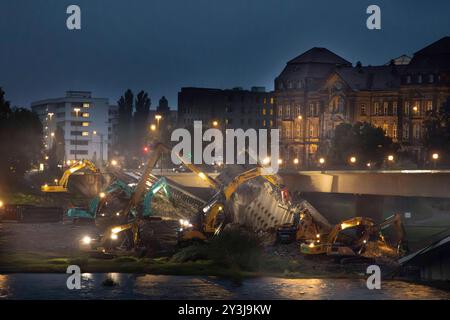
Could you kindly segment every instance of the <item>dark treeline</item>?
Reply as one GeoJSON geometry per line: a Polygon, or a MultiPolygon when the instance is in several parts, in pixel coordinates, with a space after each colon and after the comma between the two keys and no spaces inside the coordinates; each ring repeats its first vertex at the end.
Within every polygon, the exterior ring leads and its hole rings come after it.
{"type": "Polygon", "coordinates": [[[31,169],[33,165],[37,165],[42,160],[43,140],[43,128],[38,116],[28,109],[23,108],[11,107],[10,102],[6,100],[4,91],[0,87],[0,184],[0,190],[11,190],[18,186],[22,183],[24,175],[27,170],[31,169]]]}
{"type": "Polygon", "coordinates": [[[135,97],[132,91],[129,88],[120,98],[118,101],[118,137],[117,144],[114,146],[115,152],[123,157],[127,166],[135,167],[140,162],[139,160],[142,155],[143,146],[147,143],[148,137],[148,123],[151,101],[147,93],[141,90],[135,97]]]}

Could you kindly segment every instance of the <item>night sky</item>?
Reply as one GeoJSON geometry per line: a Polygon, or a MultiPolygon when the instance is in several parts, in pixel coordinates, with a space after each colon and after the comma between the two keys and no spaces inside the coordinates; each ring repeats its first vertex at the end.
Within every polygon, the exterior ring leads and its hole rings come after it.
{"type": "Polygon", "coordinates": [[[364,64],[382,64],[404,53],[410,54],[450,33],[450,0],[421,1],[393,0],[332,0],[326,1],[316,0],[143,0],[0,0],[0,83],[13,105],[29,107],[31,101],[62,96],[66,90],[91,90],[96,97],[107,97],[114,104],[127,87],[136,91],[143,89],[150,93],[153,107],[162,95],[168,97],[171,108],[177,106],[177,93],[182,86],[194,86],[223,88],[261,86],[273,90],[273,80],[281,71],[287,61],[313,46],[326,47],[354,63],[359,60],[364,64]],[[66,27],[66,7],[71,4],[80,5],[82,13],[82,31],[69,31],[66,27]],[[382,31],[371,31],[366,28],[366,7],[371,4],[380,5],[382,13],[382,31]]]}

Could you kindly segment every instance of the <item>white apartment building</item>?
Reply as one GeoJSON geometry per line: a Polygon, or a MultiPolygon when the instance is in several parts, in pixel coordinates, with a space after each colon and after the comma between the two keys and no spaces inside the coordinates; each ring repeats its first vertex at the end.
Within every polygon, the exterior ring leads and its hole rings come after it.
{"type": "Polygon", "coordinates": [[[50,149],[53,145],[53,141],[57,127],[61,127],[64,131],[65,149],[65,162],[75,160],[87,159],[96,162],[97,164],[108,161],[108,147],[112,134],[110,108],[108,98],[93,98],[91,92],[85,91],[67,91],[65,96],[60,98],[55,98],[38,101],[32,103],[31,108],[39,117],[43,125],[44,131],[45,145],[46,149],[50,149]]]}

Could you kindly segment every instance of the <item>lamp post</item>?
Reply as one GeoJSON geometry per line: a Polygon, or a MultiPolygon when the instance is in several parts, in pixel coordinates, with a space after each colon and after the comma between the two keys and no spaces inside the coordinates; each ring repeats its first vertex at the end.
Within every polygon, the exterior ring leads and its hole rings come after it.
{"type": "Polygon", "coordinates": [[[437,166],[437,162],[439,158],[439,154],[437,153],[433,153],[432,156],[434,166],[435,170],[437,166]]]}
{"type": "Polygon", "coordinates": [[[323,168],[326,161],[325,162],[325,158],[321,157],[320,159],[319,157],[318,163],[319,161],[319,165],[322,169],[323,168]]]}
{"type": "Polygon", "coordinates": [[[356,156],[351,156],[349,159],[349,161],[351,165],[355,165],[357,161],[357,160],[356,156]]]}
{"type": "Polygon", "coordinates": [[[98,135],[100,138],[100,162],[101,166],[103,166],[104,156],[103,150],[103,146],[104,134],[102,133],[97,133],[97,131],[93,131],[92,142],[94,138],[93,137],[98,135]]]}

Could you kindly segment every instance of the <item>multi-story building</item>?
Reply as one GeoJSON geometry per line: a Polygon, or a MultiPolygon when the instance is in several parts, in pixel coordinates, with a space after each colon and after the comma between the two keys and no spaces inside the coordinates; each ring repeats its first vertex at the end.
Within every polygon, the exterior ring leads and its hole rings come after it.
{"type": "Polygon", "coordinates": [[[228,89],[224,90],[220,89],[199,88],[187,87],[182,89],[178,94],[178,127],[189,127],[193,125],[193,121],[202,121],[204,126],[209,127],[214,127],[222,129],[235,129],[240,128],[245,130],[249,128],[263,129],[275,128],[275,116],[272,92],[266,92],[264,87],[252,87],[251,90],[244,90],[240,88],[228,89]]]}
{"type": "Polygon", "coordinates": [[[450,37],[446,37],[415,53],[412,59],[402,56],[383,66],[363,66],[358,62],[355,67],[349,62],[324,48],[313,48],[287,63],[286,67],[275,80],[275,105],[277,117],[277,125],[281,131],[281,156],[287,161],[308,165],[315,161],[319,145],[325,154],[331,140],[336,126],[343,122],[352,123],[359,121],[365,121],[382,128],[388,136],[401,143],[402,147],[416,153],[419,158],[423,158],[421,143],[423,135],[423,123],[426,112],[438,108],[450,98],[450,37]]]}
{"type": "Polygon", "coordinates": [[[99,163],[108,159],[108,153],[110,120],[108,99],[104,98],[93,98],[91,92],[81,91],[68,91],[64,97],[48,99],[34,102],[31,105],[32,110],[37,113],[44,127],[45,146],[47,150],[52,147],[57,127],[60,127],[64,131],[65,151],[65,157],[64,161],[85,159],[92,160],[99,163]]]}

